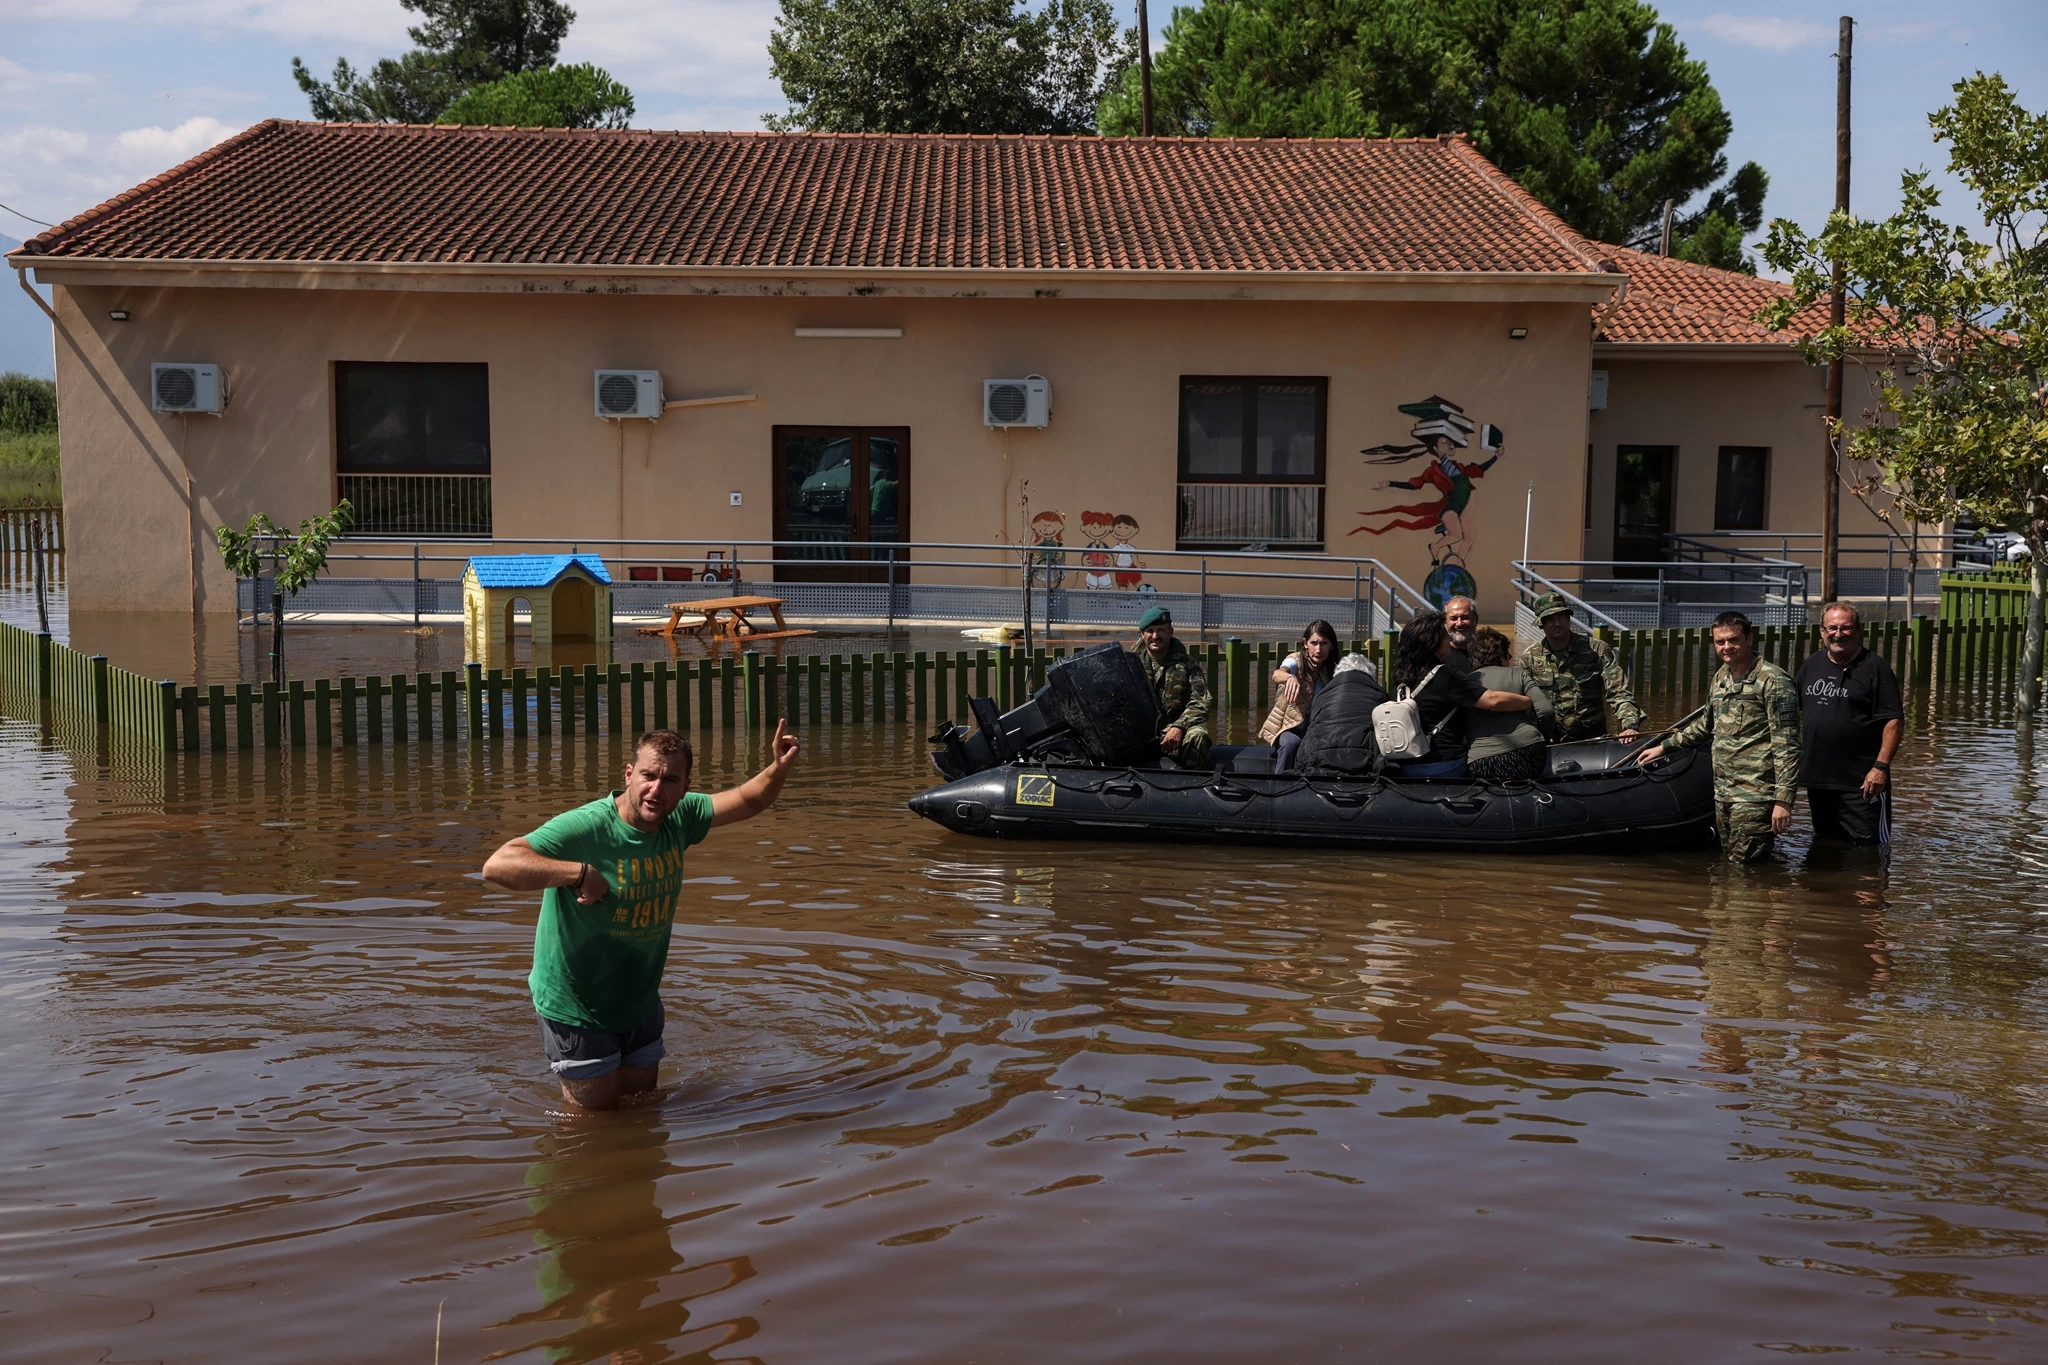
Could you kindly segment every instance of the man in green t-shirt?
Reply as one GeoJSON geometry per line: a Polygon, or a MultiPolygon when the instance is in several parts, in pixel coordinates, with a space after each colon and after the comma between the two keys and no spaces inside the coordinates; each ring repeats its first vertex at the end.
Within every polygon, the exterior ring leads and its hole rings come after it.
{"type": "Polygon", "coordinates": [[[511,839],[492,854],[482,869],[485,879],[513,890],[544,890],[529,984],[540,1020],[543,1046],[567,1102],[584,1109],[613,1110],[621,1098],[653,1090],[665,1023],[659,995],[683,873],[684,851],[715,827],[752,818],[775,804],[799,750],[799,740],[778,723],[769,765],[744,784],[715,794],[689,791],[694,756],[687,740],[670,730],[654,730],[640,737],[618,791],[556,817],[528,836],[511,839]]]}

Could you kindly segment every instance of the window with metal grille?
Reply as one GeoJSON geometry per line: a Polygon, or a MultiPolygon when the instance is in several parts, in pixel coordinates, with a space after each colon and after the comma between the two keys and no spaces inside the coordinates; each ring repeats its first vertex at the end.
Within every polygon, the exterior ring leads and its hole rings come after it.
{"type": "Polygon", "coordinates": [[[1323,486],[1325,482],[1327,383],[1326,377],[1183,376],[1180,396],[1178,545],[1182,548],[1319,550],[1323,548],[1323,486]]]}
{"type": "Polygon", "coordinates": [[[476,363],[339,362],[336,366],[338,492],[356,507],[355,531],[368,534],[483,536],[491,535],[490,442],[488,366],[476,363]]]}

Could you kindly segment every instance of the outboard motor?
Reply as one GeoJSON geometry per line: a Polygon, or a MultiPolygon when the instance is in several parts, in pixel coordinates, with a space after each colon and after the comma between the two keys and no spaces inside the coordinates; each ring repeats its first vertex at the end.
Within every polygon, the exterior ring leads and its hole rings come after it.
{"type": "Polygon", "coordinates": [[[1068,747],[1096,765],[1122,765],[1141,755],[1157,736],[1157,702],[1142,664],[1134,654],[1111,642],[1059,660],[1048,669],[1046,684],[1027,703],[1000,715],[987,697],[969,699],[974,725],[945,725],[931,740],[943,748],[932,756],[936,768],[949,780],[1021,759],[1039,756],[1056,747],[1068,747]]]}

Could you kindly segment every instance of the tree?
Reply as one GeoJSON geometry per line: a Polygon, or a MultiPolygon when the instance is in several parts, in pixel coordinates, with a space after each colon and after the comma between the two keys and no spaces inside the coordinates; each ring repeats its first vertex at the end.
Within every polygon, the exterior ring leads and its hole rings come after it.
{"type": "Polygon", "coordinates": [[[1796,330],[1810,362],[1838,363],[1851,352],[1876,350],[1889,358],[1880,373],[1878,409],[1864,425],[1832,431],[1861,496],[1887,498],[1872,509],[1889,522],[1944,523],[1961,513],[2022,531],[2032,559],[2017,718],[2026,725],[2039,701],[2044,595],[2048,595],[2048,227],[2048,117],[2025,111],[1999,76],[1979,73],[1954,85],[1955,100],[1929,117],[1936,141],[1950,144],[1949,170],[1975,194],[1989,243],[1939,217],[1940,196],[1923,170],[1903,175],[1901,209],[1882,222],[1862,222],[1837,211],[1816,238],[1783,218],[1774,222],[1762,253],[1768,264],[1792,277],[1792,293],[1762,315],[1773,330],[1796,330]],[[1812,306],[1829,295],[1839,260],[1850,297],[1843,327],[1804,327],[1812,306]]]}
{"type": "Polygon", "coordinates": [[[471,89],[449,104],[434,121],[447,124],[581,128],[626,128],[635,108],[632,93],[603,70],[589,63],[528,70],[471,89]]]}
{"type": "Polygon", "coordinates": [[[266,560],[272,577],[272,678],[280,689],[285,686],[283,601],[312,583],[324,569],[330,541],[354,524],[354,507],[344,498],[331,512],[300,521],[297,535],[277,525],[265,513],[257,513],[241,531],[225,526],[216,528],[215,536],[226,566],[239,578],[261,578],[266,560]]]}
{"type": "Polygon", "coordinates": [[[405,8],[423,16],[424,22],[407,30],[418,49],[397,59],[382,59],[366,74],[360,74],[344,59],[338,59],[329,82],[320,82],[297,56],[291,69],[316,118],[329,121],[430,123],[466,91],[513,74],[552,66],[561,42],[576,14],[559,0],[399,0],[405,8]]]}
{"type": "MultiPolygon", "coordinates": [[[[1469,133],[1478,149],[1581,232],[1604,242],[1630,243],[1660,225],[1664,201],[1686,202],[1727,172],[1724,148],[1733,125],[1701,63],[1691,60],[1672,29],[1642,0],[1207,0],[1175,12],[1154,70],[1154,131],[1195,136],[1385,137],[1469,133]]],[[[1725,261],[1727,228],[1755,196],[1752,216],[1760,224],[1763,170],[1746,166],[1722,191],[1721,226],[1711,229],[1706,210],[1688,226],[1687,238],[1725,261]]],[[[1105,134],[1131,135],[1140,129],[1136,75],[1128,73],[1104,101],[1099,122],[1105,134]]]]}
{"type": "Polygon", "coordinates": [[[1108,0],[1050,0],[1038,13],[1021,9],[1016,0],[784,0],[769,41],[771,67],[792,107],[765,121],[775,129],[853,132],[995,133],[1077,133],[1093,131],[1096,110],[1106,90],[1137,57],[1135,30],[1120,31],[1108,0]]]}

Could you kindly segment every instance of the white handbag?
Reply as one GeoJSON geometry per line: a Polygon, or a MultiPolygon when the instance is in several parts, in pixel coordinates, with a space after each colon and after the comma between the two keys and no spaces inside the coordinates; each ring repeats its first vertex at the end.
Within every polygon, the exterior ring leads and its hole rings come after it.
{"type": "Polygon", "coordinates": [[[1419,705],[1415,699],[1441,669],[1439,665],[1430,670],[1415,688],[1399,687],[1394,698],[1375,707],[1372,716],[1376,745],[1381,756],[1390,761],[1413,761],[1426,757],[1431,749],[1433,736],[1443,723],[1427,732],[1422,727],[1419,705]]]}

